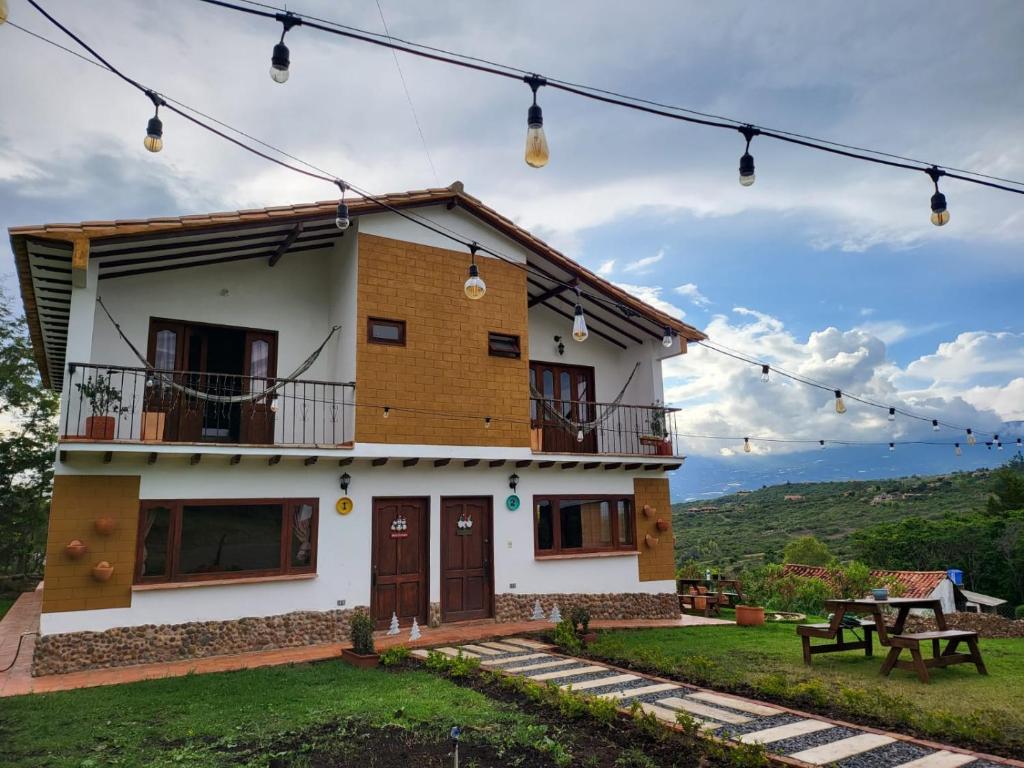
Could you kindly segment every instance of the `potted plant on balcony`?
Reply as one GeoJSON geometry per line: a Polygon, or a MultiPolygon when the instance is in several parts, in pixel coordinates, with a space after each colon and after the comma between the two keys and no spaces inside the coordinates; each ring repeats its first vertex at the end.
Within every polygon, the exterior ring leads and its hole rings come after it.
{"type": "Polygon", "coordinates": [[[639,440],[641,444],[653,447],[655,455],[664,456],[672,456],[672,446],[666,426],[666,419],[667,411],[657,399],[651,407],[651,413],[648,424],[648,434],[640,436],[639,440]]]}
{"type": "Polygon", "coordinates": [[[121,392],[111,384],[108,378],[98,373],[95,377],[89,376],[85,381],[76,384],[81,396],[88,401],[91,413],[86,419],[86,437],[95,440],[112,440],[115,433],[116,417],[126,413],[128,408],[121,405],[121,392]]]}
{"type": "Polygon", "coordinates": [[[352,648],[343,648],[342,653],[342,658],[351,665],[362,668],[376,667],[379,662],[379,655],[375,652],[375,648],[373,635],[374,627],[373,621],[365,611],[360,610],[354,612],[351,616],[349,626],[352,648]]]}

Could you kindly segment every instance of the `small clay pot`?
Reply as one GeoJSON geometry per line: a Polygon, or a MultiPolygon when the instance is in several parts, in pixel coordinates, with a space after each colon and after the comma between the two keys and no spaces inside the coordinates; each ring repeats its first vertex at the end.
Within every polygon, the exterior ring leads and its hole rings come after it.
{"type": "Polygon", "coordinates": [[[95,520],[94,527],[97,533],[104,536],[110,535],[116,527],[116,521],[110,517],[104,516],[95,520]]]}
{"type": "Polygon", "coordinates": [[[659,543],[659,538],[648,534],[645,537],[645,543],[647,547],[652,548],[656,547],[659,543]]]}
{"type": "Polygon", "coordinates": [[[79,560],[87,551],[87,546],[81,540],[75,539],[66,544],[65,552],[68,557],[73,560],[79,560]]]}
{"type": "Polygon", "coordinates": [[[656,522],[656,526],[658,530],[664,532],[670,530],[670,521],[663,519],[658,519],[656,522]]]}
{"type": "Polygon", "coordinates": [[[106,582],[111,578],[114,572],[114,568],[108,561],[101,561],[92,568],[92,575],[94,579],[99,582],[106,582]]]}
{"type": "Polygon", "coordinates": [[[650,506],[645,504],[642,508],[642,512],[644,516],[649,518],[654,514],[655,510],[650,506]]]}

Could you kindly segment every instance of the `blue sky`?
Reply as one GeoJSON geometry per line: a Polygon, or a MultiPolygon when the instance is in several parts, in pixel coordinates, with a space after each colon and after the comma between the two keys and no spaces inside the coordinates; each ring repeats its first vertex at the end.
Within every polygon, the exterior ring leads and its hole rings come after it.
{"type": "MultiPolygon", "coordinates": [[[[952,222],[940,229],[928,222],[931,185],[926,176],[877,167],[755,138],[756,184],[742,189],[736,180],[741,136],[644,116],[541,89],[552,162],[538,171],[522,162],[528,87],[398,55],[424,137],[421,141],[391,52],[297,28],[289,34],[293,76],[281,87],[266,73],[277,25],[186,0],[47,1],[44,5],[133,76],[378,193],[463,182],[467,190],[582,262],[710,332],[720,342],[847,389],[982,430],[1024,419],[1024,258],[1024,197],[944,181],[952,222]]],[[[653,2],[635,5],[625,18],[621,4],[584,2],[438,3],[301,0],[291,8],[379,31],[383,12],[392,34],[557,76],[759,123],[1011,178],[1024,178],[1024,145],[1019,140],[1024,97],[1018,81],[1024,66],[1024,5],[1010,0],[977,6],[943,0],[847,3],[653,2]]],[[[151,108],[145,98],[105,74],[7,27],[0,27],[0,69],[6,73],[0,124],[0,225],[192,213],[328,199],[335,188],[267,166],[166,115],[164,152],[152,156],[140,147],[151,108]]],[[[669,401],[681,407],[680,426],[694,433],[886,440],[932,438],[927,425],[891,424],[855,407],[838,419],[827,397],[786,386],[754,384],[757,372],[695,349],[666,368],[669,401]]],[[[686,451],[711,462],[749,461],[752,478],[792,449],[762,443],[753,455],[735,456],[737,445],[693,440],[686,451]]],[[[22,0],[10,0],[11,20],[52,37],[60,36],[22,0]]],[[[10,252],[0,257],[2,283],[14,290],[10,252]]],[[[806,466],[822,463],[813,451],[806,466]]]]}

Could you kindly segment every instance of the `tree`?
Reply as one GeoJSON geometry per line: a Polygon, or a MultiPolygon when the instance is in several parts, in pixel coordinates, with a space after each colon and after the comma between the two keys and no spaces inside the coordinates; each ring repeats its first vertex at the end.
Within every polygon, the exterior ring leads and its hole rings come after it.
{"type": "Polygon", "coordinates": [[[999,512],[1009,510],[1019,510],[1024,509],[1024,456],[1017,454],[1006,464],[994,473],[993,493],[988,500],[988,510],[992,512],[999,512]]]}
{"type": "Polygon", "coordinates": [[[32,354],[25,318],[12,312],[9,298],[0,290],[0,487],[3,491],[0,495],[0,574],[38,574],[41,570],[45,548],[46,528],[52,482],[52,469],[57,432],[58,396],[42,386],[32,354]]]}
{"type": "Polygon", "coordinates": [[[783,553],[784,563],[788,563],[819,566],[828,566],[833,560],[833,556],[827,545],[811,535],[807,535],[793,540],[786,544],[783,553]]]}

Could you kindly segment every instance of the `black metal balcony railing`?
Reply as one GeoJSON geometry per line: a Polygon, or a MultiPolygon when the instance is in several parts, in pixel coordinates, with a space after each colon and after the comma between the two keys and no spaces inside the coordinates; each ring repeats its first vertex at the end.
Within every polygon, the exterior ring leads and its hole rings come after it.
{"type": "Polygon", "coordinates": [[[338,445],[352,442],[354,435],[354,384],[308,380],[286,380],[207,372],[173,371],[155,372],[144,368],[71,363],[63,395],[61,434],[64,439],[111,440],[289,446],[338,445]]]}
{"type": "Polygon", "coordinates": [[[676,455],[677,435],[672,414],[679,410],[660,406],[643,406],[538,398],[531,398],[531,447],[536,451],[563,453],[636,455],[676,455]]]}

